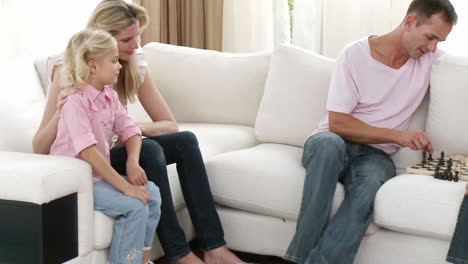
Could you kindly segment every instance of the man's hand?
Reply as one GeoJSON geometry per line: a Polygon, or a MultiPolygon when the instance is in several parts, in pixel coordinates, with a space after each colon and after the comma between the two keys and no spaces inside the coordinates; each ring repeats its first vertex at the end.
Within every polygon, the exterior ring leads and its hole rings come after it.
{"type": "Polygon", "coordinates": [[[148,183],[148,181],[147,176],[145,172],[139,165],[136,161],[128,160],[126,164],[126,169],[127,175],[129,179],[130,180],[128,181],[134,185],[144,186],[143,185],[148,183]]]}
{"type": "Polygon", "coordinates": [[[402,131],[402,132],[397,143],[401,146],[404,147],[408,147],[412,149],[413,150],[419,150],[423,149],[432,154],[433,152],[433,147],[431,142],[424,131],[420,130],[416,130],[418,131],[402,131]]]}

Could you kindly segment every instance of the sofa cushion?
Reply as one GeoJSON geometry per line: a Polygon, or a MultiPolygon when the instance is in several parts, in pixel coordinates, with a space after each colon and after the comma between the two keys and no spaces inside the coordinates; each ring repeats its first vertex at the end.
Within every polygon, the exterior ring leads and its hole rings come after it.
{"type": "Polygon", "coordinates": [[[444,151],[448,154],[468,154],[466,146],[468,145],[468,137],[465,136],[468,129],[468,114],[466,105],[468,101],[468,57],[464,57],[447,54],[438,59],[432,67],[429,110],[426,127],[427,134],[431,140],[436,151],[444,151]]]}
{"type": "Polygon", "coordinates": [[[32,139],[36,131],[40,124],[45,104],[45,98],[40,81],[33,64],[33,59],[25,57],[2,61],[0,64],[0,69],[2,85],[2,94],[0,98],[0,135],[0,150],[24,152],[32,152],[32,139]]]}
{"type": "Polygon", "coordinates": [[[333,67],[335,66],[334,60],[291,46],[280,46],[273,52],[263,98],[260,107],[255,126],[255,131],[258,139],[263,142],[282,143],[303,147],[304,143],[318,125],[319,121],[326,112],[326,104],[330,79],[333,67]]]}
{"type": "Polygon", "coordinates": [[[377,194],[375,202],[375,211],[374,220],[376,224],[388,229],[404,233],[448,240],[452,237],[456,222],[461,202],[464,196],[466,182],[454,182],[439,180],[429,176],[409,174],[397,176],[385,183],[380,189],[377,194]]]}
{"type": "Polygon", "coordinates": [[[144,46],[144,52],[148,63],[149,73],[179,122],[208,123],[236,124],[249,126],[253,127],[262,96],[269,65],[270,53],[236,54],[190,48],[157,43],[150,43],[144,46]]]}
{"type": "MultiPolygon", "coordinates": [[[[206,167],[215,201],[219,204],[233,208],[269,216],[297,220],[301,204],[305,172],[301,162],[302,148],[287,145],[266,143],[248,149],[231,152],[215,156],[206,162],[206,167]]],[[[344,189],[340,182],[337,186],[332,206],[331,217],[335,214],[344,197],[344,189]]],[[[374,232],[379,228],[372,225],[367,233],[374,232]]]]}

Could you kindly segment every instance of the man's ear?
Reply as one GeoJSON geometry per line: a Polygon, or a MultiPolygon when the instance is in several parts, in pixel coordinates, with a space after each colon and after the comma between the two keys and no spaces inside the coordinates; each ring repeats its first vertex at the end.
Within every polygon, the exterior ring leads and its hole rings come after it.
{"type": "Polygon", "coordinates": [[[88,68],[91,74],[94,74],[96,70],[96,61],[93,59],[92,59],[87,62],[88,68]]]}
{"type": "Polygon", "coordinates": [[[417,15],[414,13],[410,13],[405,19],[404,23],[404,27],[406,31],[409,31],[417,25],[417,15]]]}

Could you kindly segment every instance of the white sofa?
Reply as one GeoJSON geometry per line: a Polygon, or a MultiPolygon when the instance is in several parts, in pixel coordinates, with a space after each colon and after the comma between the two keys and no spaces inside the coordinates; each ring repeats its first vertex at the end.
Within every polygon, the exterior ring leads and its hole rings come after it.
{"type": "MultiPolygon", "coordinates": [[[[282,46],[271,52],[247,54],[231,54],[153,43],[144,46],[150,74],[178,120],[181,130],[191,130],[197,135],[204,158],[212,190],[224,228],[226,240],[230,249],[260,254],[280,256],[284,254],[293,235],[300,206],[305,172],[301,164],[302,146],[324,114],[329,81],[334,65],[333,60],[291,46],[282,46]]],[[[0,199],[27,202],[42,205],[74,192],[78,193],[78,257],[68,263],[106,263],[108,249],[112,233],[112,219],[92,210],[91,166],[80,160],[31,154],[31,139],[40,122],[46,98],[45,62],[37,61],[35,70],[31,59],[21,59],[1,69],[4,86],[0,102],[0,199]]],[[[421,160],[421,153],[403,149],[392,156],[400,174],[383,185],[376,197],[374,221],[367,231],[356,258],[355,264],[444,263],[456,221],[464,190],[464,184],[437,180],[431,177],[404,174],[406,166],[421,160]]],[[[468,138],[463,136],[468,125],[465,104],[468,100],[468,58],[446,55],[436,62],[432,69],[431,91],[411,121],[411,128],[425,129],[432,140],[437,154],[442,150],[448,154],[468,154],[468,138]]],[[[190,240],[194,234],[178,183],[175,166],[168,166],[173,197],[180,221],[190,240]]],[[[150,120],[137,102],[129,106],[129,114],[137,121],[150,120]]],[[[343,186],[338,184],[332,210],[333,216],[344,197],[343,186]]],[[[151,258],[161,257],[163,253],[156,238],[151,258]]]]}

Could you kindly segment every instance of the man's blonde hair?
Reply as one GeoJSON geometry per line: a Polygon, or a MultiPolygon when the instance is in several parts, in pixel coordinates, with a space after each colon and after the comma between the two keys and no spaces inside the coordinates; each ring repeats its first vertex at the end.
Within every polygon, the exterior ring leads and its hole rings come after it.
{"type": "Polygon", "coordinates": [[[72,36],[67,45],[63,58],[63,65],[61,68],[61,87],[68,88],[80,89],[83,84],[87,81],[90,73],[87,63],[92,59],[98,59],[109,54],[114,50],[117,49],[117,43],[114,37],[104,30],[90,29],[85,29],[72,36]]]}
{"type": "MultiPolygon", "coordinates": [[[[88,22],[87,27],[105,30],[114,36],[124,29],[134,24],[139,21],[140,33],[145,29],[149,22],[149,18],[146,9],[134,3],[128,3],[122,0],[104,0],[97,5],[88,22]]],[[[119,95],[119,98],[124,105],[129,101],[133,102],[138,89],[141,84],[140,76],[136,65],[134,56],[131,56],[129,61],[119,60],[122,67],[116,86],[116,89],[119,95]]]]}

